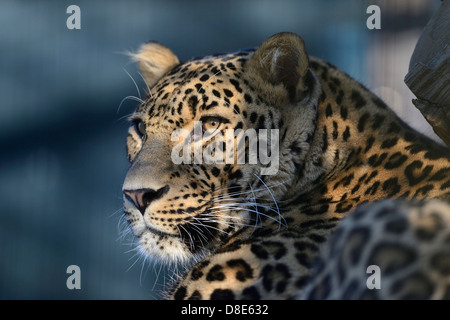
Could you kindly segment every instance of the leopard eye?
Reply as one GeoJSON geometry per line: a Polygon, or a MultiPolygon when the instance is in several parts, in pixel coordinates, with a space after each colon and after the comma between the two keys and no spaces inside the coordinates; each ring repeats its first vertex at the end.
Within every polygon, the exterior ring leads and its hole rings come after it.
{"type": "Polygon", "coordinates": [[[221,125],[225,123],[229,123],[230,122],[226,119],[219,116],[207,116],[201,119],[202,125],[202,129],[204,133],[206,132],[212,134],[221,127],[221,125]]]}
{"type": "Polygon", "coordinates": [[[135,129],[137,133],[138,133],[141,138],[145,136],[146,134],[146,127],[143,121],[139,120],[136,120],[134,123],[135,129]]]}
{"type": "Polygon", "coordinates": [[[207,131],[213,132],[218,129],[221,124],[221,123],[218,119],[212,118],[202,122],[202,127],[204,132],[207,131]]]}

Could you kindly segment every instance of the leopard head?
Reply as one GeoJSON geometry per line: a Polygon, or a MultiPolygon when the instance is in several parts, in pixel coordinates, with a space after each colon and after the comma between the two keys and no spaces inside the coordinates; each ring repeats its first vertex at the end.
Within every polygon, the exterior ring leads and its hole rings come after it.
{"type": "Polygon", "coordinates": [[[248,236],[255,228],[280,228],[286,224],[279,210],[277,202],[284,199],[298,179],[295,174],[296,168],[307,160],[315,127],[319,89],[314,75],[310,72],[308,58],[303,41],[299,36],[289,33],[282,33],[269,38],[257,49],[193,59],[181,64],[172,51],[159,43],[151,42],[144,45],[133,55],[148,86],[147,98],[132,115],[127,140],[127,150],[130,166],[123,185],[123,196],[125,216],[145,253],[167,262],[184,262],[202,258],[234,235],[248,236]]]}

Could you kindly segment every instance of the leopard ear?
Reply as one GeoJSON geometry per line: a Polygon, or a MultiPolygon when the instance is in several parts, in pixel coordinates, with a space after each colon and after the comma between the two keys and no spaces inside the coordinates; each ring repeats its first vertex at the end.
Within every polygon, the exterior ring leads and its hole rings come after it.
{"type": "Polygon", "coordinates": [[[293,102],[302,99],[308,89],[307,85],[307,81],[309,61],[303,39],[294,33],[284,33],[276,34],[265,41],[255,52],[245,66],[247,72],[260,91],[268,93],[277,96],[277,102],[288,101],[293,102]],[[283,90],[279,90],[281,86],[283,90]],[[283,93],[285,97],[282,97],[283,93]]]}
{"type": "Polygon", "coordinates": [[[132,60],[138,62],[139,69],[145,80],[150,88],[169,71],[175,66],[179,64],[179,61],[176,55],[167,47],[157,42],[149,42],[142,45],[137,53],[131,53],[132,60]]]}

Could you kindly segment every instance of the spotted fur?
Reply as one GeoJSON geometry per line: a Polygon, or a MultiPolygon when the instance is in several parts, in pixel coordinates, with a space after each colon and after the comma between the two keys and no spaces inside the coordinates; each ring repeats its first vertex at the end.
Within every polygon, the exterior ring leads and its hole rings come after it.
{"type": "MultiPolygon", "coordinates": [[[[183,263],[190,268],[168,291],[166,299],[275,299],[298,298],[315,273],[315,263],[321,248],[342,218],[362,204],[388,198],[405,200],[437,198],[450,199],[450,151],[412,129],[375,95],[337,68],[319,59],[308,56],[302,39],[295,34],[282,33],[269,38],[257,49],[204,57],[181,63],[169,49],[156,42],[146,44],[134,55],[149,86],[148,95],[132,116],[127,141],[128,157],[131,165],[123,184],[125,216],[145,253],[167,263],[183,263]],[[175,129],[193,130],[194,121],[213,124],[222,134],[228,129],[279,129],[279,169],[275,175],[259,175],[262,164],[205,164],[174,164],[170,155],[178,141],[172,141],[171,136],[175,129]]],[[[209,142],[203,142],[202,149],[206,148],[209,142]]]]}
{"type": "Polygon", "coordinates": [[[379,201],[359,207],[341,222],[336,231],[331,235],[315,265],[316,274],[306,288],[304,294],[298,297],[302,299],[444,299],[450,300],[450,207],[448,203],[436,200],[406,202],[402,200],[394,201],[379,201]],[[377,266],[379,270],[372,270],[370,266],[377,266]],[[379,286],[374,286],[377,280],[379,286]]]}

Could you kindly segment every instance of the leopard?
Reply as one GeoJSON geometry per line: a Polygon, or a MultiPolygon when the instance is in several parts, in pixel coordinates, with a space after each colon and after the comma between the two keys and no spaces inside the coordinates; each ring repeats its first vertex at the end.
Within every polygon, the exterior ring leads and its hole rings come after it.
{"type": "MultiPolygon", "coordinates": [[[[346,298],[353,287],[356,297],[376,297],[361,292],[366,286],[367,273],[350,272],[369,261],[383,269],[407,267],[407,263],[389,263],[389,255],[406,256],[412,251],[417,259],[423,246],[412,246],[403,241],[393,250],[376,250],[386,240],[378,225],[391,225],[389,236],[414,231],[414,224],[401,215],[408,211],[420,211],[430,200],[444,203],[437,214],[442,222],[436,232],[448,233],[450,189],[450,150],[409,126],[378,97],[362,84],[332,64],[307,53],[304,40],[296,33],[282,32],[267,38],[259,47],[198,57],[182,62],[169,48],[154,40],[146,43],[130,56],[136,62],[147,87],[146,96],[129,118],[130,124],[127,136],[127,155],[130,165],[122,186],[124,217],[136,239],[141,253],[163,264],[181,266],[182,274],[173,280],[160,298],[170,300],[251,300],[318,299],[332,297],[346,298]],[[264,157],[250,159],[251,150],[268,149],[278,156],[269,164],[264,157]],[[337,242],[334,238],[361,216],[362,227],[355,223],[354,232],[337,242]],[[239,130],[246,133],[253,130],[259,139],[253,145],[248,137],[225,135],[239,130]],[[216,156],[213,161],[196,157],[208,151],[216,156]],[[381,210],[377,206],[395,206],[399,210],[381,210]],[[340,262],[337,275],[330,275],[335,264],[340,262]],[[180,154],[195,156],[177,162],[180,154]],[[390,221],[400,215],[403,220],[396,225],[390,221]],[[346,276],[353,285],[343,289],[346,276]],[[225,155],[227,151],[237,151],[229,159],[225,155]],[[372,252],[378,259],[367,259],[372,252]],[[393,213],[380,215],[379,210],[393,213]],[[369,231],[357,233],[363,227],[369,231]],[[275,139],[267,139],[269,132],[275,139]],[[426,201],[418,205],[413,201],[426,201]],[[404,201],[401,207],[396,201],[404,201]]],[[[448,254],[438,262],[448,267],[448,254]]],[[[406,288],[402,297],[409,297],[406,288]]],[[[379,291],[377,298],[385,297],[379,291]]]]}
{"type": "Polygon", "coordinates": [[[379,201],[357,207],[352,213],[342,220],[339,226],[324,245],[320,254],[320,258],[316,259],[314,276],[298,299],[307,300],[375,300],[379,299],[390,300],[450,300],[450,206],[445,202],[434,199],[406,201],[402,199],[389,200],[379,201]]]}

